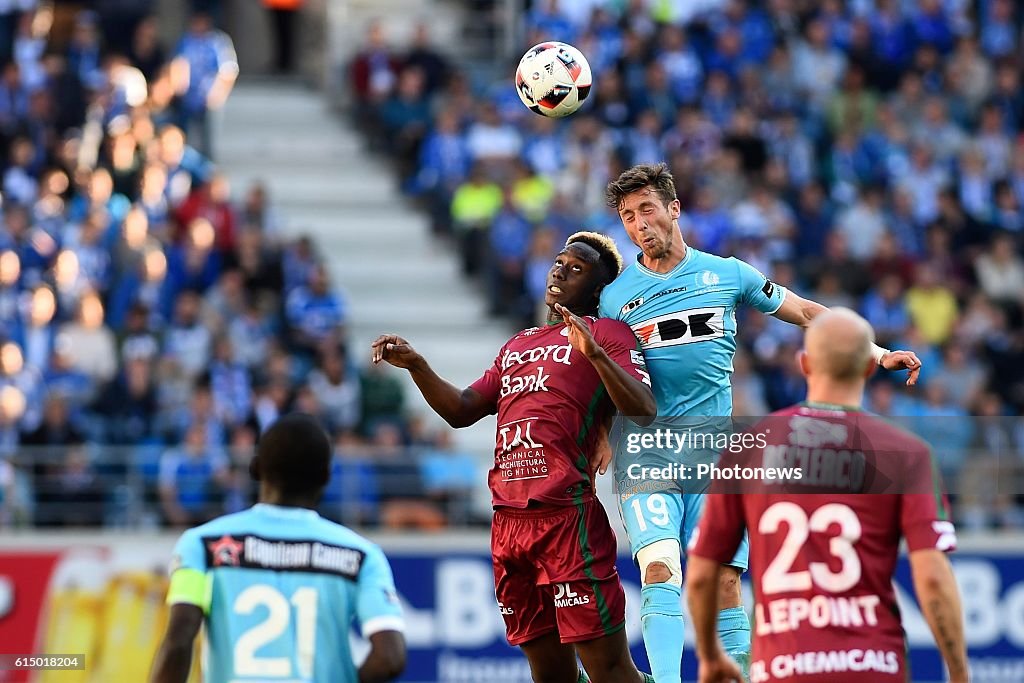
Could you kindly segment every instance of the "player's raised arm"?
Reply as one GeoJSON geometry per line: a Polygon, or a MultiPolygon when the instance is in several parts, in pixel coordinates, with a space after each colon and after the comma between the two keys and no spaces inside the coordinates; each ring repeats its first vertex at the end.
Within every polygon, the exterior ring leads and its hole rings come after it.
{"type": "MultiPolygon", "coordinates": [[[[823,305],[810,299],[805,298],[769,280],[755,268],[740,260],[736,260],[741,284],[743,302],[766,314],[772,315],[781,320],[805,328],[819,315],[829,309],[823,305]]],[[[916,384],[921,368],[920,359],[911,351],[891,351],[872,343],[872,355],[877,365],[889,371],[908,370],[907,386],[916,384]]]]}
{"type": "Polygon", "coordinates": [[[417,352],[407,340],[392,334],[385,334],[377,338],[371,345],[372,361],[375,365],[383,361],[396,367],[408,370],[412,378],[430,407],[453,428],[465,427],[473,424],[482,418],[495,412],[496,408],[494,399],[482,394],[473,387],[460,389],[437,374],[430,366],[424,357],[417,352]]]}
{"type": "Polygon", "coordinates": [[[950,562],[943,551],[931,547],[911,551],[909,556],[914,587],[921,608],[946,665],[951,683],[966,683],[969,679],[960,597],[950,562]]]}
{"type": "MultiPolygon", "coordinates": [[[[634,376],[622,366],[621,351],[629,352],[629,348],[613,350],[611,354],[594,337],[587,321],[572,313],[566,308],[556,303],[554,308],[562,317],[568,329],[567,336],[573,347],[587,358],[598,373],[613,403],[622,414],[642,425],[650,424],[657,413],[657,407],[649,382],[645,375],[634,376]]],[[[631,343],[635,346],[635,339],[627,327],[623,324],[621,326],[631,343]]],[[[604,342],[624,346],[616,340],[610,339],[604,342]]]]}

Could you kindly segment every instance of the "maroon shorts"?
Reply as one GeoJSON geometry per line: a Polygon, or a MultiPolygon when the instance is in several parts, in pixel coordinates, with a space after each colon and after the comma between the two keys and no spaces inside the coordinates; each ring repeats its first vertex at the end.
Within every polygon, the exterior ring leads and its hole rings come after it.
{"type": "Polygon", "coordinates": [[[595,499],[573,506],[529,509],[497,508],[493,517],[491,543],[497,601],[505,622],[508,642],[516,647],[557,629],[562,643],[585,641],[612,634],[623,628],[625,620],[625,597],[615,565],[617,545],[603,506],[595,499]]]}

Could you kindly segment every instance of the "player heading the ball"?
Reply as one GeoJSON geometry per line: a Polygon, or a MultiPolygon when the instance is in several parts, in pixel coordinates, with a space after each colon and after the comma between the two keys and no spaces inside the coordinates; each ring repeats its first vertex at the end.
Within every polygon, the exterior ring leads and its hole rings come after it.
{"type": "Polygon", "coordinates": [[[380,548],[345,527],[320,517],[314,509],[330,477],[332,447],[326,434],[314,418],[297,413],[281,417],[260,438],[249,472],[260,483],[258,503],[248,510],[221,517],[184,533],[175,548],[169,593],[170,619],[150,676],[150,683],[185,683],[189,673],[193,644],[203,622],[208,646],[204,676],[206,683],[293,681],[316,683],[382,683],[399,677],[405,665],[404,624],[390,566],[380,548]],[[370,654],[357,670],[349,646],[350,629],[355,621],[370,644],[370,654]]]}
{"type": "MultiPolygon", "coordinates": [[[[686,418],[688,424],[722,432],[733,415],[731,377],[737,344],[737,311],[750,308],[803,328],[827,308],[775,283],[746,262],[697,250],[684,241],[679,222],[682,210],[672,175],[665,164],[640,164],[627,169],[606,186],[606,203],[617,212],[628,237],[642,252],[601,295],[600,315],[627,322],[639,338],[647,362],[660,418],[686,418]]],[[[720,449],[700,446],[680,450],[664,449],[635,454],[624,448],[629,439],[619,439],[614,468],[620,511],[634,557],[642,572],[641,626],[651,668],[658,683],[680,683],[684,628],[681,600],[682,554],[700,518],[707,479],[680,479],[656,492],[636,487],[628,475],[633,464],[657,468],[678,463],[693,466],[717,461],[720,449]]],[[[743,664],[750,656],[750,624],[740,596],[740,573],[748,568],[746,542],[742,542],[720,575],[718,632],[730,656],[743,664]]],[[[909,370],[907,384],[913,384],[921,370],[920,361],[913,352],[873,348],[873,358],[887,370],[909,370]]]]}
{"type": "Polygon", "coordinates": [[[644,422],[656,412],[643,357],[628,326],[618,321],[594,318],[601,290],[620,273],[622,259],[610,238],[586,231],[571,236],[548,272],[545,302],[549,308],[548,325],[522,330],[501,347],[491,367],[472,385],[462,390],[438,376],[408,341],[394,334],[380,336],[372,345],[373,360],[407,369],[429,405],[453,427],[464,427],[497,413],[495,459],[488,478],[494,509],[491,543],[496,595],[510,644],[521,647],[529,662],[535,682],[577,682],[577,653],[593,683],[640,683],[651,679],[637,671],[629,652],[625,632],[625,597],[615,565],[616,543],[605,512],[594,494],[599,428],[617,409],[644,422]]]}

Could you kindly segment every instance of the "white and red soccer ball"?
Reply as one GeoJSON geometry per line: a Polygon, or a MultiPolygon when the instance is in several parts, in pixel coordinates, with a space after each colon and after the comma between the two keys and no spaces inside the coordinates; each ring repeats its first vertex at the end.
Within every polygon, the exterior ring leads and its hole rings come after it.
{"type": "Polygon", "coordinates": [[[567,116],[578,110],[590,92],[592,84],[592,72],[584,55],[574,47],[563,42],[547,41],[530,48],[521,59],[516,72],[516,87],[520,98],[531,111],[544,116],[558,118],[567,116]]]}

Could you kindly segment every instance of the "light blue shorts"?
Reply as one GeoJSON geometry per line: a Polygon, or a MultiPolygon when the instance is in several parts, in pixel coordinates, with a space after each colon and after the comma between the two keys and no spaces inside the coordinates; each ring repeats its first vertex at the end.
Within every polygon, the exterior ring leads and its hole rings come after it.
{"type": "MultiPolygon", "coordinates": [[[[706,494],[700,493],[680,493],[674,490],[667,490],[618,495],[619,510],[630,544],[631,555],[635,558],[639,550],[657,541],[672,539],[679,541],[683,557],[690,539],[700,520],[706,494]]],[[[735,556],[728,564],[744,571],[748,568],[749,549],[746,531],[735,556]]]]}

